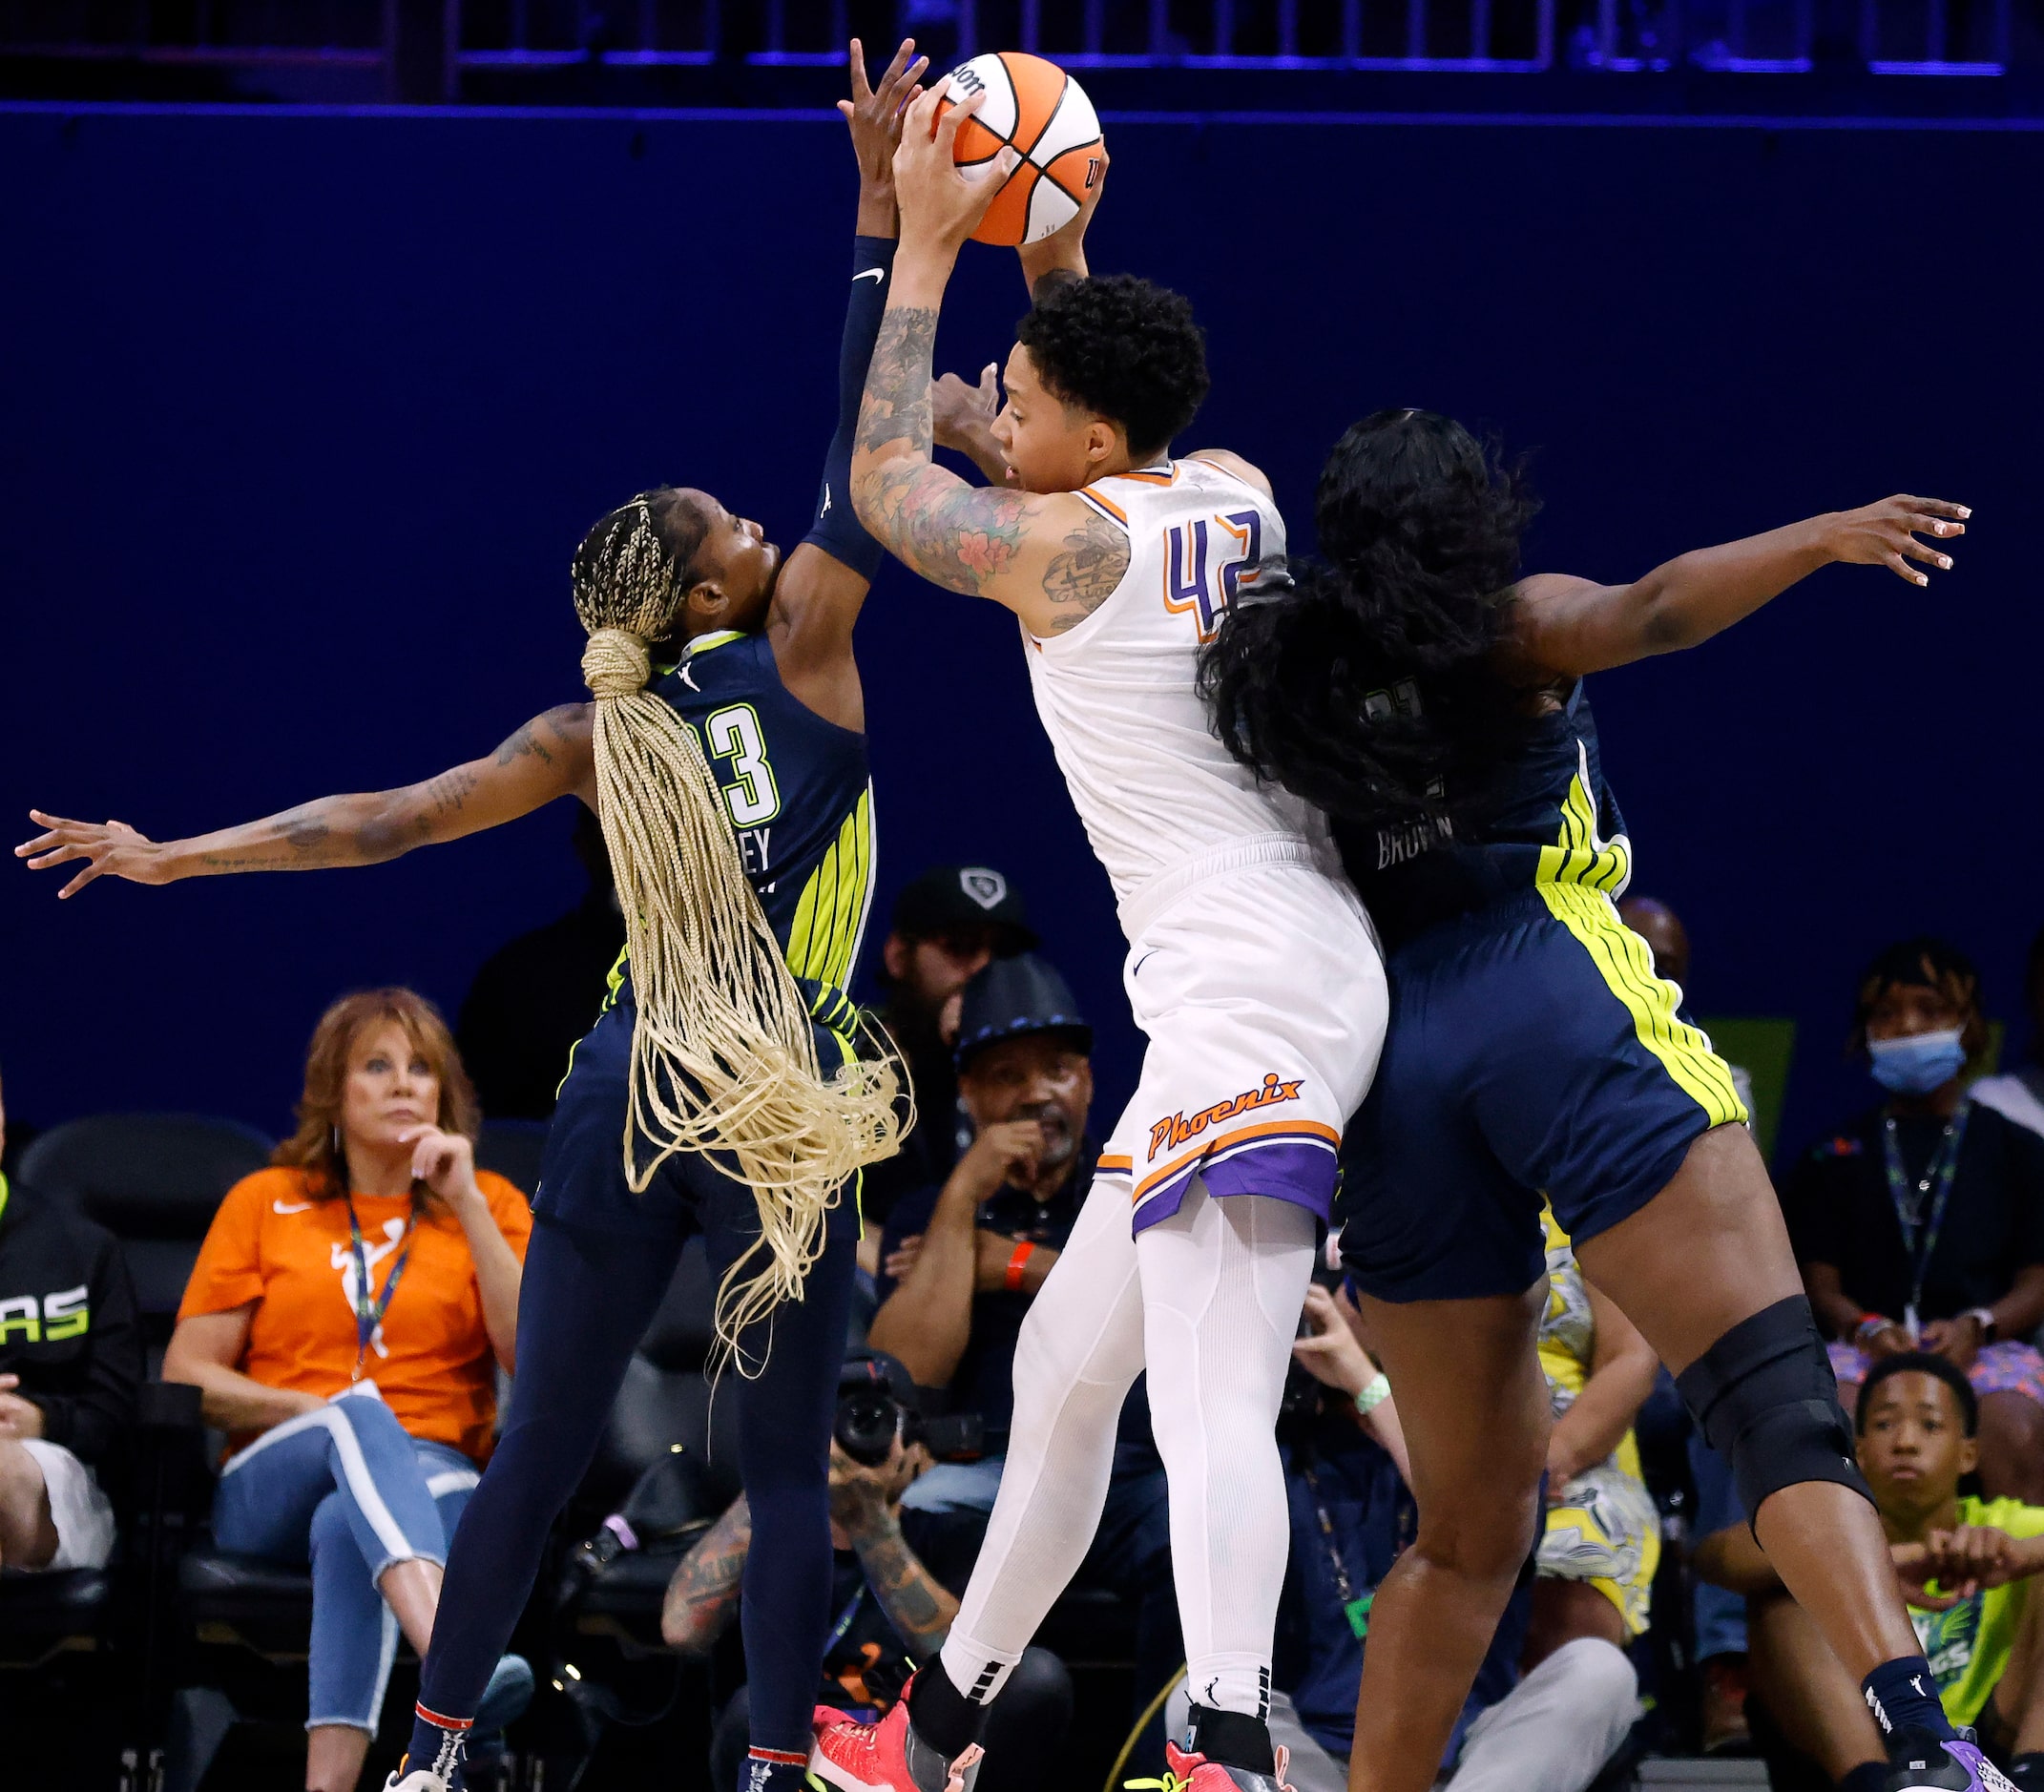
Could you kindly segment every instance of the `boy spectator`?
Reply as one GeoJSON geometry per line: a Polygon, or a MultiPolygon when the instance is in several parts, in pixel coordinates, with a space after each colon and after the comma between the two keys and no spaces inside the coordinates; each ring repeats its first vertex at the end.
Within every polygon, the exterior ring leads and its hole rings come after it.
{"type": "MultiPolygon", "coordinates": [[[[1978,1465],[1978,1399],[1965,1373],[1946,1358],[1922,1351],[1883,1357],[1867,1373],[1855,1412],[1859,1461],[1872,1493],[1947,1714],[1954,1723],[1977,1725],[1981,1742],[2026,1792],[2044,1785],[2044,1601],[2033,1590],[2033,1577],[2044,1571],[2044,1508],[1960,1493],[1961,1481],[1978,1465]]],[[[1851,1792],[1880,1792],[1890,1771],[1884,1744],[1855,1682],[1786,1592],[1740,1514],[1720,1505],[1717,1528],[1701,1537],[1695,1555],[1698,1573],[1748,1597],[1752,1641],[1750,1706],[1777,1786],[1811,1779],[1813,1767],[1851,1792]]]]}
{"type": "MultiPolygon", "coordinates": [[[[99,1480],[116,1462],[122,1434],[132,1423],[144,1365],[131,1281],[117,1243],[106,1230],[0,1176],[0,1566],[10,1571],[56,1571],[104,1567],[115,1542],[114,1513],[99,1480]]],[[[0,1098],[0,1149],[4,1149],[5,1108],[0,1098]]]]}
{"type": "Polygon", "coordinates": [[[989,866],[937,865],[926,870],[902,891],[893,907],[891,930],[881,950],[886,999],[880,1017],[907,1063],[919,1121],[897,1156],[865,1171],[862,1203],[867,1218],[884,1223],[901,1195],[941,1182],[971,1137],[959,1110],[952,1051],[957,1038],[960,996],[966,983],[991,960],[1032,949],[1039,942],[1028,925],[1026,903],[1003,873],[989,866]]]}
{"type": "MultiPolygon", "coordinates": [[[[901,1364],[868,1351],[846,1365],[847,1380],[863,1365],[903,1409],[888,1457],[877,1465],[861,1464],[833,1442],[830,1479],[834,1572],[831,1600],[837,1617],[824,1669],[823,1701],[871,1719],[896,1701],[915,1661],[929,1658],[944,1642],[977,1550],[969,1533],[934,1515],[904,1508],[902,1495],[929,1463],[923,1444],[904,1441],[907,1417],[916,1410],[916,1390],[901,1364]]],[[[687,1656],[705,1657],[737,1614],[752,1524],[742,1493],[678,1565],[663,1602],[661,1631],[669,1646],[687,1656]]],[[[993,1747],[977,1782],[983,1792],[1008,1792],[1035,1783],[1041,1758],[1054,1756],[1070,1719],[1073,1695],[1068,1674],[1054,1655],[1031,1647],[990,1710],[989,1735],[1008,1738],[1011,1747],[993,1747]]],[[[712,1783],[720,1788],[738,1785],[747,1748],[749,1698],[741,1687],[718,1719],[711,1745],[712,1783]]]]}

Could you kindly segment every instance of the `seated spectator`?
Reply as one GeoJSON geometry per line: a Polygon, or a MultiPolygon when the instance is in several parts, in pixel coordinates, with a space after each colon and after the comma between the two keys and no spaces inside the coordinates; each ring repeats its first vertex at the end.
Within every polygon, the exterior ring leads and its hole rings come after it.
{"type": "MultiPolygon", "coordinates": [[[[1616,906],[1623,924],[1644,939],[1653,953],[1657,975],[1679,986],[1684,991],[1678,1016],[1692,1026],[1697,1024],[1688,1000],[1691,967],[1691,945],[1680,917],[1664,902],[1648,895],[1628,895],[1616,906]]],[[[1737,1094],[1751,1114],[1754,1108],[1754,1093],[1750,1072],[1739,1065],[1728,1065],[1737,1094]]]]}
{"type": "Polygon", "coordinates": [[[625,929],[600,823],[590,808],[575,802],[572,844],[588,880],[587,892],[573,910],[507,942],[479,968],[457,1015],[456,1040],[487,1118],[551,1119],[572,1049],[595,1021],[607,993],[608,975],[624,948],[625,929]]]}
{"type": "Polygon", "coordinates": [[[1977,974],[1965,957],[1944,942],[1919,937],[1883,951],[1861,981],[1853,1041],[1888,1097],[1807,1152],[1784,1183],[1783,1203],[1815,1314],[1836,1338],[1830,1355],[1846,1405],[1875,1361],[1922,1347],[1968,1372],[1980,1402],[1981,1477],[1988,1495],[2044,1503],[2044,1358],[2027,1340],[2044,1317],[2044,1138],[1966,1095],[1965,1066],[1986,1047],[1977,974]]]}
{"type": "MultiPolygon", "coordinates": [[[[906,1424],[898,1423],[888,1456],[877,1465],[858,1462],[833,1442],[830,1475],[832,1541],[836,1556],[830,1605],[835,1616],[819,1700],[870,1722],[895,1704],[917,1661],[930,1659],[945,1641],[977,1552],[975,1533],[930,1513],[906,1507],[902,1496],[930,1461],[921,1442],[905,1442],[906,1424]]],[[[1031,1647],[988,1712],[987,1760],[977,1776],[978,1792],[1015,1792],[1040,1784],[1044,1761],[1054,1759],[1072,1716],[1073,1689],[1064,1665],[1049,1651],[1031,1647]]],[[[742,1493],[679,1562],[663,1600],[660,1630],[669,1646],[688,1656],[705,1657],[738,1614],[742,1570],[752,1535],[747,1503],[742,1493]]],[[[748,1696],[741,1687],[718,1718],[711,1747],[711,1783],[720,1789],[739,1785],[748,1744],[748,1696]]],[[[917,1411],[918,1396],[906,1368],[882,1353],[862,1352],[845,1365],[849,1377],[862,1362],[885,1381],[906,1418],[917,1411]]]]}
{"type": "Polygon", "coordinates": [[[2034,1132],[2044,1135],[2044,931],[2040,931],[2031,945],[2026,968],[2025,984],[2026,1008],[2030,1024],[2030,1061],[2016,1071],[1983,1078],[1972,1085],[1969,1094],[1977,1103],[1991,1107],[2034,1132]]]}
{"type": "MultiPolygon", "coordinates": [[[[115,1537],[115,1514],[99,1478],[117,1463],[125,1430],[132,1423],[145,1363],[129,1274],[115,1240],[102,1228],[0,1175],[0,1570],[24,1572],[96,1569],[108,1562],[115,1537]]],[[[4,1099],[0,1099],[0,1151],[7,1136],[4,1099]]]]}
{"type": "MultiPolygon", "coordinates": [[[[164,1364],[164,1378],[198,1386],[207,1422],[230,1434],[212,1513],[215,1541],[224,1551],[311,1569],[313,1596],[306,1781],[313,1792],[353,1788],[376,1728],[399,1630],[423,1657],[430,1638],[448,1541],[492,1446],[497,1370],[512,1371],[521,1261],[532,1223],[526,1200],[507,1180],[473,1167],[476,1100],[444,1022],[428,1002],[406,990],[384,990],[348,996],[326,1011],[312,1038],[296,1136],[278,1148],[273,1166],[237,1183],[217,1212],[189,1281],[164,1364]]],[[[476,1733],[488,1736],[516,1715],[532,1692],[530,1669],[508,1656],[492,1679],[476,1733]]]]}
{"type": "Polygon", "coordinates": [[[1024,899],[1000,871],[985,866],[939,865],[926,870],[902,891],[894,906],[891,928],[881,952],[886,999],[880,1017],[907,1063],[917,1108],[917,1122],[896,1157],[866,1169],[862,1188],[862,1207],[868,1220],[884,1225],[902,1195],[941,1183],[970,1138],[970,1127],[960,1111],[953,1057],[961,993],[968,981],[991,959],[1032,949],[1039,942],[1028,925],[1024,899]]]}
{"type": "MultiPolygon", "coordinates": [[[[1978,1462],[1977,1397],[1967,1376],[1947,1357],[1914,1352],[1887,1356],[1871,1365],[1855,1412],[1859,1461],[1870,1488],[1947,1715],[1956,1724],[1976,1725],[1983,1745],[2025,1792],[2044,1785],[2044,1598],[2032,1597],[2033,1577],[2044,1571],[2044,1510],[2011,1499],[1988,1501],[1958,1490],[1978,1462]]],[[[1857,1683],[1786,1591],[1746,1525],[1725,1472],[1716,1478],[1715,1496],[1700,1501],[1697,1573],[1747,1597],[1751,1631],[1751,1709],[1776,1786],[1815,1781],[1811,1768],[1853,1792],[1883,1792],[1890,1772],[1887,1751],[1857,1683]]]]}
{"type": "MultiPolygon", "coordinates": [[[[1039,956],[1028,953],[989,962],[964,988],[957,1051],[958,1092],[975,1136],[943,1182],[904,1194],[887,1220],[883,1248],[888,1267],[868,1341],[901,1360],[921,1387],[943,1390],[948,1411],[978,1414],[984,1428],[984,1456],[970,1463],[940,1463],[908,1491],[905,1504],[926,1511],[990,1513],[999,1486],[1013,1407],[1012,1366],[1024,1318],[1071,1233],[1093,1178],[1100,1145],[1087,1131],[1092,1098],[1091,1031],[1062,977],[1039,956]]],[[[1172,1579],[1165,1474],[1152,1439],[1145,1384],[1138,1379],[1123,1409],[1106,1510],[1080,1578],[1119,1593],[1137,1607],[1137,1707],[1145,1709],[1184,1659],[1172,1579]]],[[[1142,1743],[1143,1759],[1161,1758],[1160,1722],[1142,1743]]]]}

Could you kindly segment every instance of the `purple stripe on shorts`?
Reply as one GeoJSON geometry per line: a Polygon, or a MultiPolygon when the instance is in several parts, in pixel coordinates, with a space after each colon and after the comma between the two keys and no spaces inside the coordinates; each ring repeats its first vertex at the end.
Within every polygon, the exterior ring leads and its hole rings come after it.
{"type": "Polygon", "coordinates": [[[1180,1176],[1152,1194],[1135,1212],[1132,1230],[1138,1232],[1178,1212],[1193,1177],[1202,1177],[1209,1195],[1219,1198],[1245,1195],[1268,1196],[1304,1207],[1324,1222],[1328,1222],[1339,1163],[1335,1154],[1324,1145],[1278,1138],[1269,1143],[1230,1152],[1222,1161],[1190,1164],[1180,1176]]]}

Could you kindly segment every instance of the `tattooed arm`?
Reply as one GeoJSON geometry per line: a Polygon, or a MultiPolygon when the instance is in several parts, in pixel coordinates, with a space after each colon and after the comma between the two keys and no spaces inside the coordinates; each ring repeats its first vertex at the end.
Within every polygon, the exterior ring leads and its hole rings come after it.
{"type": "Polygon", "coordinates": [[[14,849],[36,871],[81,859],[85,864],[58,894],[67,898],[99,876],[111,875],[152,886],[232,872],[304,870],[382,863],[420,846],[461,838],[517,819],[559,796],[574,795],[594,807],[593,704],[562,705],[532,719],[501,744],[492,756],[456,766],[418,784],[382,792],[326,797],[258,821],[180,841],[154,842],[123,823],[85,823],[31,810],[31,818],[48,831],[14,849]]]}
{"type": "Polygon", "coordinates": [[[660,1623],[661,1636],[669,1647],[687,1656],[705,1657],[738,1612],[743,1566],[751,1539],[749,1506],[741,1493],[724,1514],[700,1537],[678,1566],[663,1597],[660,1623]]]}
{"type": "Polygon", "coordinates": [[[919,1462],[928,1462],[919,1448],[912,1455],[897,1441],[887,1463],[869,1467],[855,1462],[833,1443],[830,1482],[832,1517],[860,1559],[866,1582],[913,1657],[924,1660],[941,1646],[959,1611],[959,1600],[933,1576],[906,1542],[899,1523],[899,1502],[919,1462]]]}

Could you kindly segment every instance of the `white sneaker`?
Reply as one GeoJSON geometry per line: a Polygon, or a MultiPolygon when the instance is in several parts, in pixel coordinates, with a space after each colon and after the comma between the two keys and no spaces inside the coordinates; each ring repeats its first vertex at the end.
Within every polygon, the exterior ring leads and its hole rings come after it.
{"type": "Polygon", "coordinates": [[[393,1771],[386,1781],[384,1792],[449,1792],[449,1782],[429,1769],[422,1768],[406,1773],[401,1780],[397,1771],[393,1771]]]}

